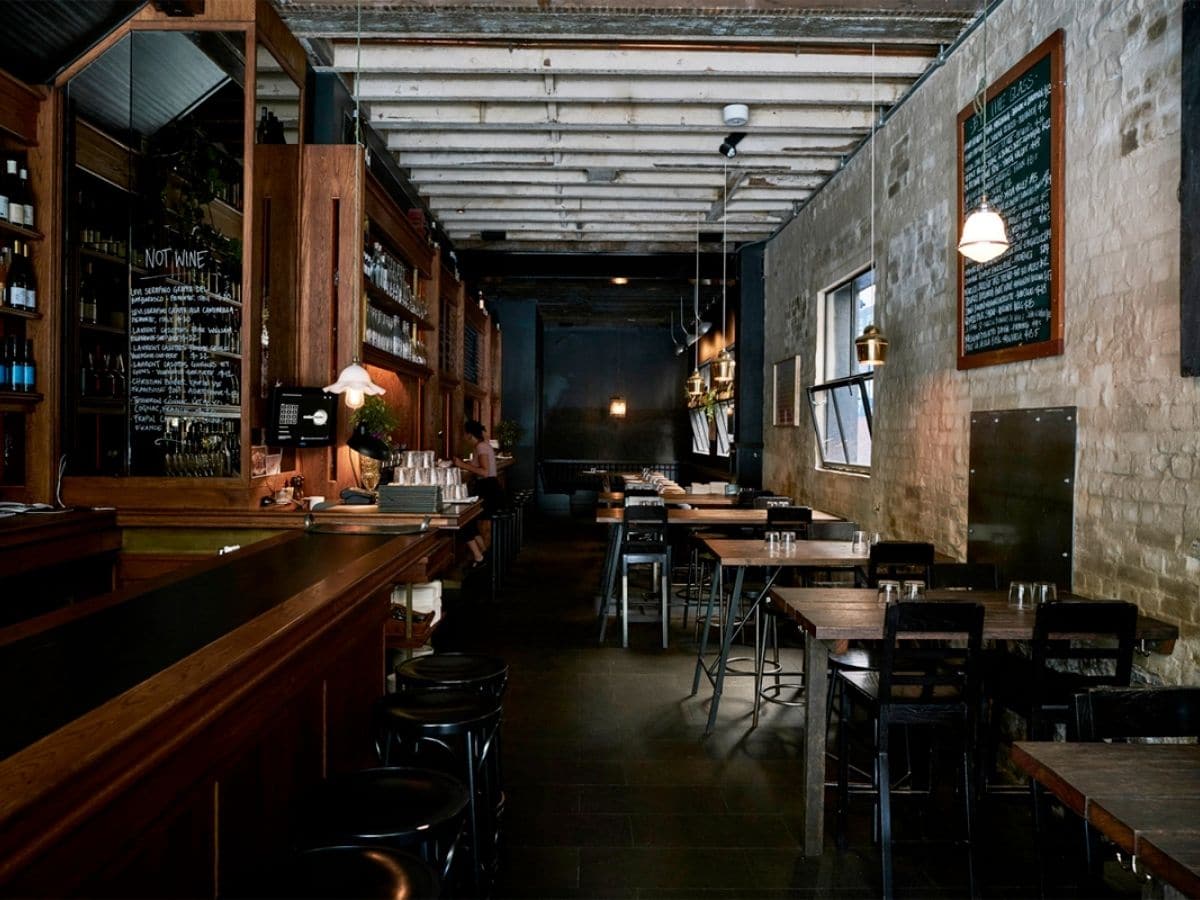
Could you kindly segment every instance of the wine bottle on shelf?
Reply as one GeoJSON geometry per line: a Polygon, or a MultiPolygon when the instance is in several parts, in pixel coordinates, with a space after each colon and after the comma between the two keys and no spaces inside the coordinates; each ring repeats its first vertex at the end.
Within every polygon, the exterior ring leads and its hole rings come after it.
{"type": "Polygon", "coordinates": [[[126,394],[127,379],[126,379],[124,358],[122,353],[118,353],[116,359],[112,375],[113,383],[113,396],[119,398],[123,398],[126,394]]]}
{"type": "Polygon", "coordinates": [[[28,177],[28,173],[26,167],[20,167],[20,173],[21,195],[23,203],[23,223],[25,227],[31,229],[35,227],[35,205],[32,191],[28,177]]]}
{"type": "Polygon", "coordinates": [[[88,352],[81,363],[80,374],[80,397],[89,397],[93,392],[93,384],[94,358],[92,353],[88,352]]]}
{"type": "Polygon", "coordinates": [[[37,295],[35,275],[29,255],[29,242],[25,240],[22,244],[22,254],[23,260],[22,267],[24,271],[25,283],[24,308],[31,312],[37,310],[37,295]]]}
{"type": "Polygon", "coordinates": [[[24,392],[34,392],[36,384],[36,365],[34,357],[33,343],[32,339],[26,339],[23,357],[23,375],[22,379],[24,392]]]}
{"type": "Polygon", "coordinates": [[[92,263],[86,262],[80,281],[80,300],[79,307],[80,320],[88,325],[97,323],[98,306],[96,295],[96,288],[92,263]]]}
{"type": "Polygon", "coordinates": [[[24,378],[23,361],[20,357],[20,352],[18,348],[18,338],[14,335],[10,335],[7,340],[7,352],[8,366],[7,379],[3,387],[6,391],[17,392],[23,390],[24,378]]]}
{"type": "Polygon", "coordinates": [[[15,225],[24,225],[24,211],[21,199],[19,195],[20,185],[18,174],[17,162],[16,158],[8,158],[6,162],[6,171],[4,179],[9,200],[7,221],[15,225]]]}
{"type": "Polygon", "coordinates": [[[10,221],[10,204],[11,188],[6,175],[0,174],[0,221],[10,221]]]}
{"type": "Polygon", "coordinates": [[[27,282],[24,271],[24,258],[21,252],[21,241],[14,239],[12,247],[12,258],[8,268],[4,288],[4,305],[13,309],[22,310],[26,308],[26,302],[25,295],[27,282]]]}

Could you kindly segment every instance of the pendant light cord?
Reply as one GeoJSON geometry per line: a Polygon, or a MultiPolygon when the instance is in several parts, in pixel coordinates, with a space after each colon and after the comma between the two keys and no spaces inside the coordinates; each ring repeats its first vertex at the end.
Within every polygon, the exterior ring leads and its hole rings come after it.
{"type": "Polygon", "coordinates": [[[874,275],[876,264],[875,238],[876,210],[876,198],[875,194],[876,186],[875,144],[878,125],[876,118],[876,46],[874,41],[871,46],[872,61],[871,84],[871,103],[872,115],[870,149],[870,175],[871,179],[870,192],[870,250],[871,270],[874,275]]]}
{"type": "Polygon", "coordinates": [[[726,295],[727,287],[727,215],[728,193],[728,162],[726,157],[723,161],[723,205],[722,222],[723,226],[722,243],[722,344],[723,350],[727,349],[726,295]]]}
{"type": "Polygon", "coordinates": [[[988,0],[983,0],[982,45],[982,72],[977,93],[974,102],[975,113],[981,117],[982,163],[982,174],[981,178],[982,186],[982,203],[987,203],[988,161],[987,104],[987,35],[988,0]]]}
{"type": "Polygon", "coordinates": [[[699,329],[699,319],[698,306],[700,282],[700,235],[701,217],[697,212],[696,237],[696,274],[694,296],[694,320],[693,324],[694,334],[694,349],[695,371],[698,371],[699,329]]]}

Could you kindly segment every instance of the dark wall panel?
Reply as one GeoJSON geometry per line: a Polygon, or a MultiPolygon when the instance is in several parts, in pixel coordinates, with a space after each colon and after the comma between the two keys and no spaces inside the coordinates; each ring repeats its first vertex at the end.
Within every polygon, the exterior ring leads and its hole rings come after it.
{"type": "MultiPolygon", "coordinates": [[[[687,374],[683,357],[674,356],[668,328],[576,327],[547,327],[543,332],[542,441],[540,457],[552,459],[639,459],[668,461],[680,458],[687,433],[683,387],[687,374]],[[622,394],[628,402],[628,415],[623,421],[608,416],[608,400],[614,394],[622,394]]],[[[509,364],[506,329],[506,369],[509,364]]]]}
{"type": "Polygon", "coordinates": [[[499,315],[502,328],[503,360],[501,404],[504,418],[516,421],[524,433],[514,450],[515,462],[508,476],[509,490],[532,488],[535,483],[535,473],[538,405],[536,401],[539,396],[537,342],[538,320],[536,303],[532,301],[510,301],[503,302],[499,315]]]}
{"type": "Polygon", "coordinates": [[[1185,0],[1183,14],[1182,71],[1182,114],[1181,131],[1182,153],[1182,174],[1180,188],[1181,214],[1181,371],[1184,376],[1200,376],[1200,0],[1185,0]]]}

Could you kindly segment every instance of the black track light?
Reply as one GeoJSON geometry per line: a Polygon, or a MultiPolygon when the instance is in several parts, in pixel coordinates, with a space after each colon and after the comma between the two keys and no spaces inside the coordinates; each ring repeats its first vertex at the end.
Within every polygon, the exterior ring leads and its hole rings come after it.
{"type": "Polygon", "coordinates": [[[745,136],[745,133],[739,132],[733,132],[726,136],[719,148],[719,152],[724,156],[728,158],[734,158],[737,154],[737,146],[745,136]]]}

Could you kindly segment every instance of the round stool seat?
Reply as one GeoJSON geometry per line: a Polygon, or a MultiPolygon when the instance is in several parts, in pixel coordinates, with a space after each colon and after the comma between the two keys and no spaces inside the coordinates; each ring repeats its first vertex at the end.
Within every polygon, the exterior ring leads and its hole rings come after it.
{"type": "Polygon", "coordinates": [[[455,830],[470,801],[469,790],[459,779],[433,770],[403,767],[385,767],[364,770],[334,777],[321,786],[316,799],[313,820],[317,834],[342,842],[368,842],[401,843],[419,838],[444,826],[455,830]]]}
{"type": "Polygon", "coordinates": [[[349,845],[317,848],[302,852],[292,858],[277,896],[303,898],[355,897],[365,900],[425,900],[439,896],[439,881],[433,869],[417,856],[382,846],[357,846],[349,845]]]}
{"type": "Polygon", "coordinates": [[[439,653],[409,659],[397,666],[395,670],[398,687],[443,690],[474,690],[487,691],[497,696],[503,693],[507,681],[508,667],[504,660],[497,657],[477,654],[439,653]]]}
{"type": "Polygon", "coordinates": [[[377,725],[397,734],[454,734],[476,726],[483,726],[500,716],[500,704],[497,699],[483,694],[454,691],[407,691],[382,697],[376,704],[377,725]]]}

